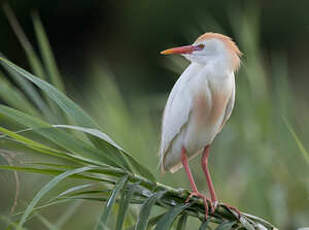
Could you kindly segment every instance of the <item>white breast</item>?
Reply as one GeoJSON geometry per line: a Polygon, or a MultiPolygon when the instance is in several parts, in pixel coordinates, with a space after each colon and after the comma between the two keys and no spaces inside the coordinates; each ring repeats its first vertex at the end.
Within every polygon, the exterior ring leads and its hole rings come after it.
{"type": "Polygon", "coordinates": [[[235,88],[234,73],[223,73],[213,72],[211,67],[208,66],[203,68],[197,64],[191,64],[179,79],[175,85],[169,97],[163,116],[162,126],[161,149],[160,148],[162,170],[169,170],[173,172],[177,171],[181,167],[180,158],[182,145],[186,148],[189,159],[196,155],[207,145],[211,143],[219,131],[226,118],[226,109],[235,88]]]}

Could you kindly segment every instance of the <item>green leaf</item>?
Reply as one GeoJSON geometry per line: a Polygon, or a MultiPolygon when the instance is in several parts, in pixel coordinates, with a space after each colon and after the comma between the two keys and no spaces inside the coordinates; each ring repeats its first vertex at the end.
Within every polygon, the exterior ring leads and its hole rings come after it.
{"type": "Polygon", "coordinates": [[[293,137],[298,147],[304,158],[307,163],[308,165],[309,163],[309,155],[308,151],[307,151],[299,138],[288,121],[284,116],[283,119],[287,128],[293,137]]]}
{"type": "Polygon", "coordinates": [[[153,182],[157,181],[156,180],[152,173],[145,167],[135,160],[134,157],[129,154],[125,152],[124,151],[124,155],[125,153],[129,161],[132,165],[137,171],[140,175],[152,181],[153,182]]]}
{"type": "MultiPolygon", "coordinates": [[[[70,99],[63,94],[54,87],[46,82],[34,76],[28,72],[22,69],[11,62],[5,59],[0,57],[0,61],[10,68],[23,76],[36,85],[41,89],[53,100],[58,104],[63,111],[79,125],[96,129],[98,126],[92,118],[70,99]]],[[[144,176],[153,181],[155,181],[154,176],[143,166],[136,161],[132,156],[125,152],[124,153],[129,161],[133,166],[139,173],[139,174],[144,176]]]]}
{"type": "Polygon", "coordinates": [[[102,140],[116,148],[116,149],[124,151],[123,148],[116,144],[108,135],[104,133],[99,130],[95,129],[80,127],[81,126],[65,125],[53,125],[53,127],[58,128],[62,128],[71,129],[83,132],[89,134],[102,140]]]}
{"type": "Polygon", "coordinates": [[[135,230],[145,230],[147,227],[151,210],[154,204],[163,196],[164,192],[160,192],[154,194],[145,201],[142,206],[140,210],[139,215],[137,221],[135,230]]]}
{"type": "Polygon", "coordinates": [[[150,171],[138,162],[128,153],[121,147],[114,142],[109,136],[99,130],[95,129],[86,128],[74,126],[66,125],[54,125],[54,127],[58,127],[74,129],[77,130],[82,131],[93,136],[98,138],[102,141],[104,141],[104,143],[102,144],[108,143],[119,150],[122,153],[126,156],[128,160],[131,164],[137,171],[139,174],[149,179],[154,182],[155,180],[155,178],[150,171]]]}
{"type": "Polygon", "coordinates": [[[4,75],[0,71],[0,96],[3,101],[9,105],[36,116],[38,117],[40,116],[37,110],[36,109],[27,99],[21,92],[17,87],[13,86],[10,82],[5,79],[4,75]]]}
{"type": "Polygon", "coordinates": [[[152,228],[164,215],[168,212],[163,212],[165,213],[162,213],[156,216],[151,218],[148,222],[148,225],[147,230],[153,229],[152,228]]]}
{"type": "MultiPolygon", "coordinates": [[[[91,164],[96,166],[100,166],[101,167],[91,172],[103,174],[115,177],[119,177],[118,178],[128,174],[128,172],[124,170],[117,168],[105,165],[98,165],[93,162],[87,162],[87,164],[91,164]]],[[[28,165],[33,165],[37,166],[37,165],[45,167],[50,167],[59,169],[63,170],[64,169],[71,169],[77,167],[74,165],[55,164],[51,163],[34,162],[30,162],[28,163],[24,163],[28,165]]],[[[133,177],[131,178],[135,181],[138,179],[133,177]]],[[[145,180],[142,182],[140,183],[146,182],[145,180]]],[[[84,163],[86,163],[85,161],[84,163]]],[[[137,183],[139,183],[138,181],[137,183]]]]}
{"type": "Polygon", "coordinates": [[[40,95],[32,84],[23,78],[20,74],[13,70],[7,65],[3,64],[5,63],[1,61],[4,60],[6,60],[0,52],[0,61],[2,65],[8,72],[15,81],[23,91],[27,95],[28,95],[31,100],[39,109],[49,120],[52,120],[52,114],[49,108],[46,104],[44,100],[42,99],[40,95]]]}
{"type": "MultiPolygon", "coordinates": [[[[48,169],[31,167],[12,166],[4,165],[0,165],[0,169],[9,170],[23,171],[24,172],[41,174],[46,175],[52,175],[56,176],[64,172],[63,170],[52,169],[48,169]]],[[[81,175],[73,175],[69,177],[80,179],[85,179],[94,181],[105,182],[111,184],[113,184],[113,181],[108,179],[104,179],[104,178],[92,175],[83,175],[79,174],[81,175]]]]}
{"type": "MultiPolygon", "coordinates": [[[[0,128],[0,132],[4,133],[5,135],[9,136],[18,142],[23,144],[30,148],[43,154],[52,156],[57,158],[64,159],[81,164],[87,164],[99,166],[104,167],[108,166],[102,163],[102,162],[76,155],[71,154],[66,152],[63,152],[58,150],[42,144],[20,135],[16,133],[1,127],[0,128]]],[[[115,171],[119,172],[114,168],[110,168],[107,170],[111,171],[115,171]]],[[[4,136],[3,134],[2,137],[4,136]]]]}
{"type": "Polygon", "coordinates": [[[41,21],[37,13],[33,14],[33,19],[34,27],[39,46],[42,57],[49,76],[50,78],[50,82],[57,88],[61,91],[64,92],[65,90],[64,85],[61,78],[55,59],[52,51],[45,31],[41,21]]]}
{"type": "Polygon", "coordinates": [[[18,228],[18,223],[17,223],[13,221],[9,218],[5,216],[1,215],[0,218],[1,220],[7,224],[8,224],[8,225],[5,230],[10,230],[14,229],[21,230],[27,230],[24,228],[18,228]]]}
{"type": "Polygon", "coordinates": [[[215,229],[218,230],[227,230],[232,229],[232,226],[236,223],[235,221],[229,222],[231,221],[226,221],[222,223],[215,229]]]}
{"type": "Polygon", "coordinates": [[[112,208],[116,200],[116,198],[121,189],[126,186],[126,184],[128,180],[128,176],[125,176],[121,178],[116,184],[111,195],[106,203],[102,214],[96,227],[96,230],[99,230],[106,229],[107,225],[107,220],[110,214],[112,208]]]}
{"type": "Polygon", "coordinates": [[[99,198],[100,201],[103,197],[106,201],[112,190],[110,189],[100,189],[98,190],[93,190],[83,191],[71,193],[66,196],[64,196],[57,198],[58,200],[61,199],[66,199],[75,198],[73,199],[89,197],[90,198],[95,199],[99,198]]]}
{"type": "Polygon", "coordinates": [[[45,78],[46,77],[43,69],[43,66],[35,52],[30,42],[26,36],[19,23],[13,12],[7,3],[3,7],[5,13],[14,32],[25,52],[30,63],[31,67],[33,71],[37,76],[41,78],[45,78]]]}
{"type": "Polygon", "coordinates": [[[255,230],[254,226],[244,217],[242,215],[239,220],[245,229],[250,230],[255,230]]]}
{"type": "Polygon", "coordinates": [[[10,69],[14,71],[19,74],[33,83],[49,96],[48,97],[52,99],[65,113],[79,125],[81,126],[93,128],[97,128],[98,126],[94,120],[84,111],[76,104],[74,102],[53,86],[46,82],[36,77],[35,76],[0,56],[0,62],[2,63],[10,69]]]}
{"type": "Polygon", "coordinates": [[[269,229],[271,229],[276,230],[277,228],[273,225],[267,221],[259,217],[246,213],[242,212],[242,216],[243,214],[248,220],[249,218],[250,222],[255,222],[262,225],[263,226],[269,229]]]}
{"type": "Polygon", "coordinates": [[[178,223],[177,224],[176,230],[185,230],[186,228],[187,219],[187,215],[185,214],[183,214],[179,219],[178,223]]]}
{"type": "Polygon", "coordinates": [[[53,125],[53,127],[58,128],[70,129],[80,131],[89,135],[93,136],[92,140],[96,145],[98,149],[101,152],[105,154],[107,158],[113,158],[115,162],[117,162],[121,165],[128,170],[132,172],[129,165],[128,165],[126,160],[122,154],[124,150],[113,141],[109,136],[102,132],[96,129],[93,129],[76,126],[68,125],[53,125]]]}
{"type": "Polygon", "coordinates": [[[33,209],[43,196],[53,188],[61,181],[66,178],[75,174],[78,174],[95,168],[93,167],[81,167],[83,168],[72,169],[74,170],[69,170],[61,174],[54,178],[49,182],[38,192],[30,203],[27,207],[24,213],[21,218],[20,223],[19,221],[18,227],[22,227],[26,220],[33,210],[33,209]]]}
{"type": "Polygon", "coordinates": [[[11,62],[5,59],[0,57],[0,61],[10,68],[29,80],[39,87],[42,90],[66,113],[69,118],[73,120],[79,125],[96,129],[98,126],[94,120],[76,104],[70,99],[63,94],[62,92],[58,91],[55,87],[40,79],[34,76],[28,72],[22,69],[11,62]]]}
{"type": "Polygon", "coordinates": [[[187,208],[191,206],[194,203],[192,202],[190,203],[182,204],[178,204],[165,214],[158,222],[156,226],[155,230],[168,230],[171,228],[172,224],[175,220],[178,215],[187,208]]]}
{"type": "Polygon", "coordinates": [[[55,224],[56,228],[60,230],[60,229],[64,229],[63,226],[73,215],[73,214],[79,210],[79,208],[83,201],[79,200],[71,204],[57,220],[55,224]]]}
{"type": "Polygon", "coordinates": [[[133,226],[131,226],[125,229],[126,230],[134,230],[135,228],[134,224],[133,226]]]}
{"type": "Polygon", "coordinates": [[[74,152],[75,153],[92,159],[99,160],[109,165],[117,167],[122,167],[119,163],[119,159],[115,159],[114,155],[109,153],[109,152],[98,150],[91,145],[59,129],[55,128],[51,125],[36,118],[6,106],[0,105],[0,113],[5,115],[10,118],[19,123],[33,129],[33,131],[46,138],[54,143],[70,152],[74,152]]]}
{"type": "Polygon", "coordinates": [[[200,230],[206,230],[210,221],[210,218],[207,219],[207,220],[202,223],[199,229],[200,230]]]}
{"type": "Polygon", "coordinates": [[[129,191],[126,192],[124,187],[122,190],[122,196],[121,196],[119,208],[117,220],[117,224],[115,229],[118,230],[122,230],[123,223],[126,216],[126,214],[129,208],[129,203],[131,198],[134,194],[136,192],[136,188],[135,190],[137,184],[131,186],[129,190],[129,191]]]}
{"type": "MultiPolygon", "coordinates": [[[[58,201],[43,203],[45,204],[37,206],[32,210],[34,211],[38,211],[45,208],[55,205],[60,204],[71,202],[73,201],[68,199],[66,200],[56,200],[58,201]]],[[[25,212],[23,211],[19,212],[18,212],[13,215],[14,217],[22,215],[25,212]]],[[[27,219],[27,221],[31,219],[32,217],[33,219],[33,215],[31,216],[27,219]]]]}
{"type": "MultiPolygon", "coordinates": [[[[8,4],[4,4],[4,10],[11,26],[16,35],[26,54],[32,70],[35,75],[43,79],[46,79],[46,75],[42,64],[39,58],[33,48],[30,42],[23,31],[17,19],[8,4]]],[[[19,76],[13,76],[17,74],[15,74],[8,70],[12,76],[17,82],[32,98],[37,105],[44,114],[49,121],[53,121],[57,118],[53,114],[48,111],[50,109],[45,104],[40,98],[33,97],[37,95],[36,89],[32,92],[28,89],[33,85],[27,85],[27,82],[22,81],[19,76]]],[[[54,104],[47,97],[47,101],[52,110],[58,112],[56,109],[54,104]]],[[[45,93],[43,97],[46,97],[45,93]]]]}
{"type": "Polygon", "coordinates": [[[84,184],[82,185],[74,186],[66,190],[60,194],[58,195],[54,198],[52,199],[54,200],[66,195],[80,190],[94,186],[96,185],[94,184],[84,184]]]}
{"type": "MultiPolygon", "coordinates": [[[[6,135],[11,137],[19,142],[24,144],[30,147],[30,148],[39,149],[48,150],[52,151],[55,149],[46,146],[42,144],[36,142],[28,138],[22,136],[12,131],[6,129],[2,127],[0,127],[0,132],[1,132],[6,135]]],[[[60,157],[60,155],[57,154],[57,153],[53,156],[58,156],[60,157]]],[[[61,156],[62,158],[65,158],[65,156],[61,156]]],[[[5,137],[5,135],[0,136],[3,137],[5,137]]],[[[57,150],[54,151],[57,152],[57,150]]]]}
{"type": "Polygon", "coordinates": [[[45,229],[52,230],[60,230],[55,226],[45,217],[39,213],[38,212],[34,212],[34,214],[37,218],[37,219],[41,221],[41,223],[47,228],[45,229]]]}

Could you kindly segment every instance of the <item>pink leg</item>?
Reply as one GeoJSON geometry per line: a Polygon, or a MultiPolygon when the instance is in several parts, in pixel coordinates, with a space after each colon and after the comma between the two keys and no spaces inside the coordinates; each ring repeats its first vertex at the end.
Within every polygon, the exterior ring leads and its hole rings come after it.
{"type": "Polygon", "coordinates": [[[218,202],[215,191],[210,174],[208,167],[208,163],[209,149],[209,145],[207,145],[204,150],[201,161],[203,170],[206,177],[207,182],[209,190],[211,197],[211,201],[213,206],[212,208],[213,212],[218,203],[218,202]]]}
{"type": "Polygon", "coordinates": [[[193,192],[198,193],[198,190],[193,177],[189,166],[186,154],[186,149],[183,147],[182,146],[181,159],[182,163],[185,169],[187,175],[193,192]]]}
{"type": "MultiPolygon", "coordinates": [[[[218,202],[213,184],[211,178],[210,173],[208,168],[208,164],[209,148],[211,146],[207,145],[204,150],[202,157],[202,166],[204,173],[206,177],[207,182],[211,197],[211,206],[212,212],[214,212],[216,207],[218,204],[218,202]]],[[[236,212],[238,214],[238,218],[242,217],[241,216],[241,212],[236,208],[226,204],[224,204],[227,208],[232,210],[236,212]]]]}
{"type": "Polygon", "coordinates": [[[183,146],[182,149],[181,156],[181,160],[187,175],[192,189],[192,191],[188,197],[185,202],[188,202],[192,196],[196,196],[202,198],[204,203],[205,213],[205,217],[207,220],[208,216],[208,198],[204,195],[198,192],[198,190],[193,177],[190,169],[189,166],[186,154],[186,150],[183,146]]]}

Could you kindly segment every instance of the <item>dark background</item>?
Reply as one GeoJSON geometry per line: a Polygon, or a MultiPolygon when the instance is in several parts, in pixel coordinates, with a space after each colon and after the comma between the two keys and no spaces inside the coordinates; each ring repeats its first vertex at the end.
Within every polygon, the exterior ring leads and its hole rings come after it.
{"type": "MultiPolygon", "coordinates": [[[[172,1],[122,1],[67,1],[57,0],[53,1],[33,0],[22,1],[17,0],[9,2],[19,19],[30,40],[34,41],[31,19],[30,15],[32,11],[38,11],[45,26],[58,63],[63,71],[79,82],[88,80],[83,78],[84,72],[92,57],[98,56],[104,60],[104,64],[109,66],[120,80],[121,85],[144,87],[148,90],[160,91],[169,89],[172,83],[168,75],[173,74],[162,70],[161,58],[159,55],[159,51],[172,45],[191,43],[184,36],[190,28],[195,28],[197,23],[204,23],[199,20],[200,15],[208,15],[221,25],[227,34],[233,37],[230,24],[233,19],[229,15],[235,7],[246,8],[253,4],[257,6],[259,17],[257,24],[259,30],[260,48],[267,60],[269,52],[283,51],[287,55],[294,81],[306,80],[306,70],[308,61],[309,45],[309,20],[308,13],[309,1],[222,1],[186,1],[182,0],[172,1]]],[[[24,55],[3,13],[0,17],[1,36],[0,41],[2,50],[6,55],[19,63],[24,64],[24,55]]]]}
{"type": "MultiPolygon", "coordinates": [[[[211,31],[223,33],[233,38],[244,53],[242,66],[236,77],[237,84],[236,105],[230,120],[213,144],[210,160],[210,168],[219,199],[237,207],[246,212],[263,217],[277,225],[281,229],[295,229],[308,226],[309,203],[308,168],[309,159],[305,152],[301,151],[283,121],[283,117],[287,118],[302,142],[305,149],[309,149],[308,141],[309,131],[309,78],[309,0],[289,1],[227,1],[143,0],[119,1],[95,0],[10,0],[8,1],[34,48],[39,52],[31,18],[32,12],[38,12],[43,23],[66,86],[66,92],[90,114],[116,142],[123,146],[156,175],[158,180],[176,187],[189,187],[183,169],[172,175],[160,176],[157,155],[161,114],[169,92],[176,80],[187,64],[182,58],[161,56],[160,51],[167,48],[191,43],[202,33],[211,31]]],[[[30,70],[25,53],[13,32],[2,10],[0,10],[0,51],[17,64],[30,70]]],[[[101,204],[85,203],[74,215],[72,221],[66,222],[63,229],[92,229],[100,212],[101,204]]],[[[22,188],[17,210],[21,211],[50,177],[28,175],[21,174],[22,188]]],[[[0,213],[9,214],[15,190],[14,178],[10,172],[0,174],[0,204],[0,213]]],[[[191,164],[198,186],[202,192],[207,193],[205,181],[201,171],[199,162],[196,158],[191,164]]],[[[52,223],[56,222],[64,209],[54,207],[42,212],[52,223]]],[[[42,223],[33,221],[28,224],[33,229],[42,229],[42,223]]]]}

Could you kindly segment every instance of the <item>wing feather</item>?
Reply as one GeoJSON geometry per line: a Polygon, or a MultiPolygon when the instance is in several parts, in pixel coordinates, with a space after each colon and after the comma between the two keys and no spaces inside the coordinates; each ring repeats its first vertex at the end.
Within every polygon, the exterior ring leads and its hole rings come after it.
{"type": "Polygon", "coordinates": [[[220,132],[225,124],[227,120],[229,120],[230,117],[234,107],[235,103],[235,85],[234,78],[233,76],[233,81],[234,85],[232,93],[228,102],[226,108],[223,120],[220,128],[219,131],[220,132]]]}
{"type": "Polygon", "coordinates": [[[165,155],[168,150],[171,143],[177,135],[185,125],[188,120],[193,106],[193,102],[192,91],[191,87],[187,87],[192,79],[192,77],[196,75],[201,68],[199,64],[191,63],[188,67],[182,74],[175,84],[170,94],[166,105],[164,110],[162,122],[162,130],[160,152],[161,162],[161,166],[165,155]]]}

